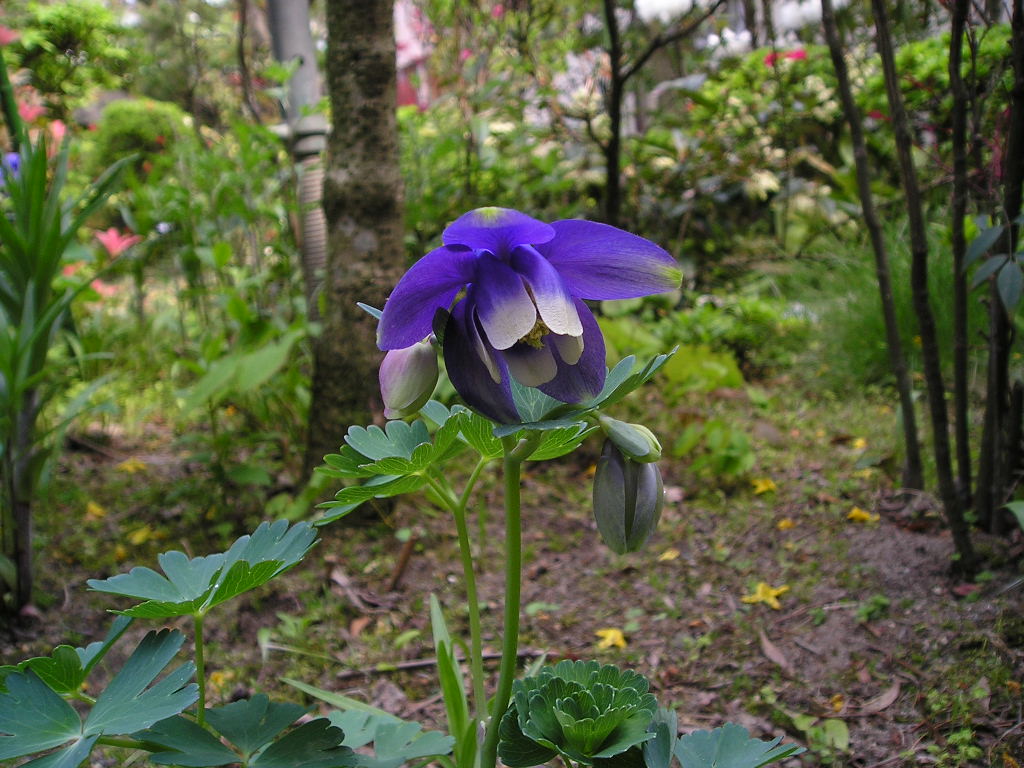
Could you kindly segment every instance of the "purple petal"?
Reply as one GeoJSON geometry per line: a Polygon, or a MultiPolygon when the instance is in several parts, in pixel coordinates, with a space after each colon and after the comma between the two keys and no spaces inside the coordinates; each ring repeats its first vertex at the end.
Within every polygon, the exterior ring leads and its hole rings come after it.
{"type": "MultiPolygon", "coordinates": [[[[525,386],[535,387],[551,381],[556,375],[558,370],[556,361],[551,348],[547,345],[537,348],[525,343],[518,343],[501,353],[513,378],[525,386]]],[[[553,337],[549,335],[544,338],[549,339],[553,337]]]]}
{"type": "Polygon", "coordinates": [[[555,239],[538,246],[538,250],[558,271],[572,294],[580,298],[599,300],[631,298],[674,290],[680,285],[682,273],[677,263],[666,251],[648,240],[606,224],[577,220],[563,220],[552,223],[556,235],[555,239]]]}
{"type": "Polygon", "coordinates": [[[469,302],[463,301],[455,306],[446,329],[443,350],[447,373],[453,385],[466,404],[491,420],[501,423],[515,423],[521,420],[512,399],[508,372],[504,361],[494,354],[491,361],[499,378],[497,382],[492,377],[492,371],[481,359],[478,353],[481,335],[472,311],[466,309],[469,302]]]}
{"type": "Polygon", "coordinates": [[[438,308],[447,309],[460,289],[472,280],[477,258],[473,252],[467,249],[443,246],[429,253],[413,265],[400,280],[385,304],[378,328],[378,345],[381,350],[402,349],[421,341],[431,333],[434,314],[438,308]]]}
{"type": "Polygon", "coordinates": [[[551,226],[515,210],[497,207],[486,207],[473,210],[461,216],[444,231],[442,241],[447,245],[461,244],[476,249],[485,249],[497,254],[507,254],[515,245],[545,243],[556,235],[551,226]]]}
{"type": "Polygon", "coordinates": [[[509,266],[489,253],[479,255],[475,281],[467,296],[467,300],[475,306],[481,324],[491,345],[498,350],[509,348],[534,328],[537,320],[537,310],[529,293],[524,286],[522,277],[509,266]]]}
{"type": "MultiPolygon", "coordinates": [[[[606,374],[604,340],[596,320],[591,312],[582,301],[576,300],[577,309],[583,325],[583,352],[576,364],[570,365],[559,355],[555,346],[555,356],[559,371],[553,380],[538,387],[540,391],[563,402],[572,403],[582,402],[597,396],[603,388],[606,374]]],[[[546,340],[551,344],[550,335],[546,340]]]]}
{"type": "Polygon", "coordinates": [[[511,266],[526,279],[538,312],[548,329],[554,333],[563,335],[578,336],[582,333],[582,326],[574,305],[574,301],[557,270],[531,246],[521,246],[512,251],[511,266]]]}

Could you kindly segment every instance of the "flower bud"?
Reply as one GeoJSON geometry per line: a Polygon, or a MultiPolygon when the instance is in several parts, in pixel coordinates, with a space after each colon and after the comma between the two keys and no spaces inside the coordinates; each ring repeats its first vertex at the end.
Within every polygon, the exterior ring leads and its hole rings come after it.
{"type": "Polygon", "coordinates": [[[627,458],[610,438],[605,444],[595,472],[593,491],[593,508],[598,529],[605,544],[618,554],[639,550],[655,531],[663,504],[663,486],[660,471],[655,463],[640,463],[627,458]]]}
{"type": "Polygon", "coordinates": [[[653,462],[659,460],[662,454],[662,446],[653,432],[643,425],[623,422],[600,414],[598,420],[602,429],[606,435],[627,458],[639,462],[653,462]]]}
{"type": "Polygon", "coordinates": [[[436,352],[428,339],[406,348],[389,351],[382,362],[379,371],[380,388],[385,407],[384,416],[389,419],[400,419],[417,413],[430,397],[438,380],[439,372],[436,352]]]}

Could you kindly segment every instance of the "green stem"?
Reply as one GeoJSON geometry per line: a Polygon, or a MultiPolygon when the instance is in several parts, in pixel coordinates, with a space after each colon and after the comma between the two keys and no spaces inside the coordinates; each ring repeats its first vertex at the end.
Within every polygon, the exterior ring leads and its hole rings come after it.
{"type": "Polygon", "coordinates": [[[466,509],[471,492],[485,466],[489,463],[488,459],[480,457],[469,478],[453,514],[456,524],[467,596],[471,646],[470,651],[470,663],[475,715],[478,720],[482,720],[486,715],[486,697],[484,682],[482,635],[478,593],[476,587],[475,573],[466,517],[466,509]]]}
{"type": "Polygon", "coordinates": [[[197,712],[196,721],[199,726],[205,727],[206,681],[205,674],[205,648],[203,630],[204,615],[200,614],[194,614],[194,636],[196,675],[198,689],[197,712]]]}
{"type": "Polygon", "coordinates": [[[446,483],[442,485],[442,479],[429,478],[430,485],[446,503],[454,518],[456,524],[466,593],[470,631],[470,666],[475,717],[480,721],[486,716],[486,698],[484,683],[482,636],[479,603],[471,545],[466,520],[466,510],[469,499],[483,469],[491,461],[487,457],[481,457],[474,468],[460,496],[456,499],[446,483]]]}
{"type": "Polygon", "coordinates": [[[540,433],[532,433],[530,437],[515,443],[512,437],[501,438],[504,450],[505,532],[505,601],[502,649],[498,684],[482,750],[481,768],[494,768],[497,761],[497,747],[500,723],[509,702],[517,661],[520,613],[522,549],[521,544],[521,507],[520,488],[522,463],[534,449],[540,433]]]}

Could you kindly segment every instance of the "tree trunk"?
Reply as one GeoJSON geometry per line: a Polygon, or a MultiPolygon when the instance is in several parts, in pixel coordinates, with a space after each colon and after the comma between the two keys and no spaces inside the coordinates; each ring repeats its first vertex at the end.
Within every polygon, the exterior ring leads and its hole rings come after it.
{"type": "MultiPolygon", "coordinates": [[[[1005,501],[1012,479],[1013,466],[1008,466],[1009,449],[1007,432],[1014,427],[1006,422],[1009,409],[1009,359],[1013,338],[1013,327],[1006,308],[1002,305],[995,278],[990,280],[990,336],[985,419],[979,463],[976,513],[981,523],[986,524],[993,533],[1001,532],[1002,516],[998,511],[1005,501]]],[[[1014,83],[1011,94],[1004,167],[1002,213],[1007,228],[995,252],[1014,254],[1018,245],[1018,227],[1014,222],[1020,213],[1024,180],[1024,1],[1014,0],[1011,18],[1011,58],[1014,71],[1014,83]]]]}
{"type": "Polygon", "coordinates": [[[967,509],[970,504],[972,476],[969,431],[968,352],[968,288],[964,265],[966,246],[964,223],[968,200],[968,159],[967,134],[968,94],[962,75],[962,52],[970,0],[954,0],[952,15],[949,67],[950,81],[953,98],[952,124],[953,178],[951,197],[951,222],[954,292],[954,355],[953,364],[954,386],[954,420],[957,463],[957,487],[962,508],[967,509]]]}
{"type": "Polygon", "coordinates": [[[322,336],[316,341],[309,437],[306,465],[309,470],[320,463],[324,454],[336,451],[349,425],[367,423],[381,408],[376,372],[381,355],[376,346],[376,320],[355,305],[358,300],[380,308],[404,269],[402,192],[396,114],[396,61],[392,4],[387,0],[334,0],[326,5],[328,36],[327,79],[333,126],[329,137],[324,196],[329,242],[322,336]]]}
{"type": "Polygon", "coordinates": [[[608,56],[609,54],[610,78],[607,105],[609,118],[610,136],[603,147],[606,164],[606,178],[604,204],[604,221],[613,226],[618,226],[621,207],[621,156],[622,104],[624,93],[623,63],[621,43],[616,15],[616,4],[614,0],[604,0],[605,21],[609,39],[608,56]]]}
{"type": "Polygon", "coordinates": [[[922,355],[933,434],[933,446],[940,495],[959,559],[954,566],[959,571],[971,574],[976,564],[968,527],[953,483],[948,420],[939,352],[927,281],[927,242],[922,203],[912,156],[912,141],[897,74],[885,0],[872,0],[878,46],[891,114],[901,179],[906,198],[912,259],[911,276],[913,302],[921,339],[922,355]]]}
{"type": "Polygon", "coordinates": [[[896,380],[902,414],[902,422],[906,459],[902,480],[904,488],[923,489],[924,483],[912,388],[898,327],[887,251],[881,226],[874,204],[870,184],[870,172],[860,113],[854,101],[838,29],[831,0],[822,0],[823,26],[836,74],[844,114],[850,130],[855,162],[857,183],[865,224],[872,244],[885,326],[890,365],[896,380]]]}

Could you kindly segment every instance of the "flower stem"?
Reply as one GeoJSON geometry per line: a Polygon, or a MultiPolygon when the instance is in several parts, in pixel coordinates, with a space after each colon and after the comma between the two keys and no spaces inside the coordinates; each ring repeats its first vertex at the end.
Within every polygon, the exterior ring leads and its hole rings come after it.
{"type": "Polygon", "coordinates": [[[481,456],[472,472],[453,512],[456,524],[466,589],[470,636],[470,665],[472,681],[475,718],[481,722],[486,716],[486,696],[484,686],[482,635],[478,596],[476,586],[474,566],[466,518],[466,509],[471,493],[482,470],[490,460],[481,456]]]}
{"type": "Polygon", "coordinates": [[[205,727],[206,680],[205,673],[205,648],[203,630],[204,614],[198,613],[193,615],[194,621],[194,641],[196,672],[196,679],[198,687],[197,712],[196,721],[199,726],[205,727]]]}
{"type": "Polygon", "coordinates": [[[521,567],[522,559],[521,536],[521,511],[520,488],[522,463],[533,450],[537,440],[532,437],[517,443],[510,437],[502,438],[504,453],[503,467],[504,471],[505,545],[505,597],[502,651],[498,684],[482,750],[481,768],[494,768],[497,760],[497,746],[501,720],[508,705],[517,662],[521,591],[521,567]]]}

